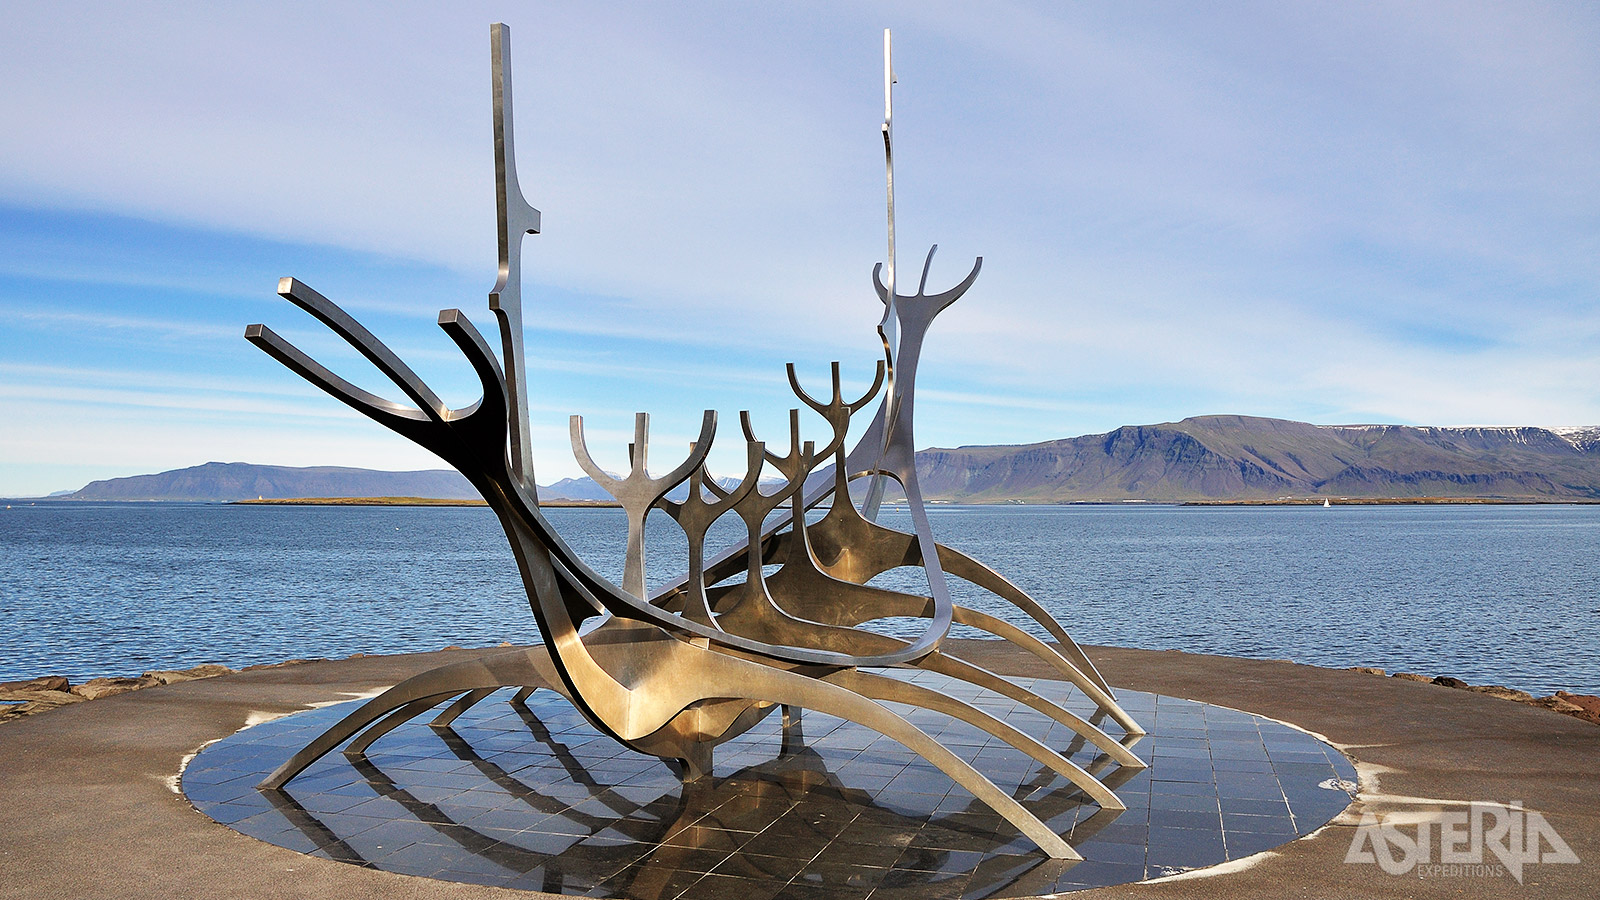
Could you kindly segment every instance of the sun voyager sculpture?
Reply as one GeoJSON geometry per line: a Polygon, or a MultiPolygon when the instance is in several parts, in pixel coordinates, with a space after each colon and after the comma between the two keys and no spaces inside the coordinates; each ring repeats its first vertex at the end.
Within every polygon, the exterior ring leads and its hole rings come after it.
{"type": "Polygon", "coordinates": [[[357,758],[384,733],[453,699],[431,724],[443,726],[500,688],[517,687],[516,704],[538,688],[557,692],[599,730],[632,750],[669,761],[686,781],[711,773],[714,749],[779,710],[786,730],[808,709],[852,721],[903,743],[999,814],[1054,858],[1078,859],[1076,851],[1023,804],[884,703],[933,710],[974,726],[1063,776],[1103,811],[1125,807],[1102,780],[1038,739],[970,704],[880,672],[889,667],[922,669],[967,682],[1040,712],[1099,749],[1107,763],[1128,772],[1146,767],[1127,745],[1144,732],[1074,641],[1038,602],[984,564],[935,540],[917,483],[913,440],[914,388],[923,338],[936,315],[964,295],[979,275],[981,257],[962,281],[944,292],[926,293],[930,251],[914,295],[896,290],[893,225],[892,65],[885,32],[885,145],[890,255],[874,272],[884,351],[870,389],[852,401],[842,395],[839,362],[832,363],[832,388],[814,396],[787,367],[794,394],[822,420],[821,441],[802,439],[801,413],[792,409],[782,454],[756,438],[747,415],[740,416],[748,470],[731,488],[711,477],[705,461],[717,433],[717,414],[708,410],[690,454],[662,476],[649,473],[648,415],[638,414],[626,475],[608,475],[590,457],[580,416],[571,417],[571,440],[578,462],[627,512],[628,540],[622,585],[612,583],[584,563],[540,511],[530,445],[520,266],[522,239],[540,231],[540,213],[524,199],[516,178],[509,29],[497,23],[491,31],[500,277],[489,299],[499,327],[500,355],[458,309],[444,310],[437,319],[481,381],[482,399],[468,407],[450,409],[401,359],[341,308],[294,278],[283,278],[277,292],[337,333],[395,383],[412,404],[393,403],[346,381],[259,323],[245,337],[297,374],[366,416],[438,455],[466,476],[498,517],[514,555],[543,642],[434,668],[389,688],[328,729],[261,782],[261,790],[275,791],[336,747],[357,758]],[[957,655],[945,642],[954,624],[980,629],[1042,660],[1098,706],[1089,720],[957,655]],[[645,585],[644,523],[652,509],[669,513],[688,538],[684,575],[652,595],[645,585]],[[1004,599],[1043,628],[1056,643],[1043,642],[1010,622],[951,602],[946,576],[964,579],[1004,599]],[[908,534],[875,522],[887,479],[902,489],[914,527],[908,534]],[[713,523],[729,515],[743,521],[747,538],[734,548],[707,559],[706,535],[713,523]],[[901,566],[923,570],[929,593],[920,596],[867,585],[874,577],[901,566]],[[887,636],[861,626],[883,617],[914,617],[925,625],[913,640],[887,636]],[[846,448],[851,421],[876,398],[877,405],[858,441],[846,448]],[[857,477],[870,480],[859,508],[848,488],[857,477]],[[761,475],[770,467],[782,485],[763,492],[761,475]],[[1123,732],[1119,740],[1094,723],[1110,720],[1123,732]]]}

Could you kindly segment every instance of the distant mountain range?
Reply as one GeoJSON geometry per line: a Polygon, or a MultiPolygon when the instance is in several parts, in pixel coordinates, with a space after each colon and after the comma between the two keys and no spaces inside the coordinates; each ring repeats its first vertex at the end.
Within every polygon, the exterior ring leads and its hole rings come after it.
{"type": "Polygon", "coordinates": [[[1321,426],[1285,420],[1242,416],[1201,416],[1157,425],[1125,426],[1111,432],[1028,445],[929,449],[916,454],[919,482],[926,497],[967,502],[1125,500],[1174,501],[1219,500],[1267,500],[1285,497],[1413,498],[1436,497],[1555,500],[1600,498],[1600,427],[1553,429],[1533,427],[1424,427],[1385,425],[1321,426]]]}
{"type": "MultiPolygon", "coordinates": [[[[1028,445],[933,448],[916,453],[919,480],[926,499],[965,502],[1010,502],[1268,500],[1286,497],[1410,498],[1433,497],[1551,500],[1600,499],[1600,427],[1553,429],[1533,427],[1424,427],[1385,425],[1318,425],[1261,417],[1205,416],[1164,424],[1122,427],[1111,432],[1028,445]]],[[[451,499],[476,497],[467,480],[452,470],[393,472],[337,467],[300,468],[215,462],[163,473],[97,481],[60,499],[222,501],[263,498],[406,496],[451,499]]],[[[541,499],[604,500],[609,496],[589,478],[563,480],[540,488],[541,499]]]]}
{"type": "MultiPolygon", "coordinates": [[[[345,467],[294,467],[214,462],[160,473],[95,481],[75,492],[65,491],[50,495],[53,500],[221,502],[262,499],[404,497],[436,499],[480,499],[466,478],[453,470],[423,470],[398,472],[345,467]]],[[[539,488],[540,500],[608,501],[613,498],[591,478],[564,479],[539,488]]],[[[718,478],[726,486],[737,485],[737,478],[718,478]]],[[[681,488],[676,492],[680,497],[686,492],[681,488]]]]}
{"type": "Polygon", "coordinates": [[[294,467],[233,463],[211,462],[202,465],[159,473],[94,481],[77,491],[60,497],[67,500],[168,501],[220,501],[322,497],[371,497],[398,496],[449,499],[475,499],[479,496],[464,476],[453,470],[428,470],[397,472],[344,467],[294,467]]]}

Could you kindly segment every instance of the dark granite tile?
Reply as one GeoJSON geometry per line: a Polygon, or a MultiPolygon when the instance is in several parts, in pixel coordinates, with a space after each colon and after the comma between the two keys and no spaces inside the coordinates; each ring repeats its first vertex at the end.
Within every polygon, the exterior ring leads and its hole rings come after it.
{"type": "Polygon", "coordinates": [[[1213,791],[1210,795],[1201,793],[1185,794],[1152,793],[1149,805],[1152,813],[1159,810],[1183,810],[1215,813],[1219,811],[1219,799],[1213,791]]]}
{"type": "Polygon", "coordinates": [[[730,855],[732,851],[720,850],[696,849],[668,846],[662,846],[645,856],[641,863],[645,865],[658,865],[666,868],[706,872],[710,871],[730,855]]]}
{"type": "Polygon", "coordinates": [[[987,852],[1000,842],[992,832],[952,828],[935,825],[928,825],[917,832],[908,846],[944,850],[958,850],[987,852]]]}
{"type": "Polygon", "coordinates": [[[1227,859],[1220,838],[1215,846],[1207,844],[1172,844],[1152,845],[1149,849],[1146,866],[1147,870],[1151,869],[1184,870],[1214,865],[1227,859]]]}
{"type": "Polygon", "coordinates": [[[1245,831],[1226,831],[1224,837],[1228,859],[1236,859],[1278,847],[1292,839],[1293,835],[1266,834],[1245,831]]]}
{"type": "Polygon", "coordinates": [[[847,865],[823,865],[813,860],[790,884],[823,887],[845,893],[856,891],[870,891],[880,884],[889,869],[879,867],[847,865]]]}
{"type": "Polygon", "coordinates": [[[891,867],[905,850],[905,846],[898,844],[856,844],[834,843],[827,846],[807,867],[808,871],[847,867],[870,867],[881,870],[891,867]]]}
{"type": "Polygon", "coordinates": [[[834,840],[842,844],[860,844],[892,846],[903,848],[909,845],[921,829],[919,824],[913,822],[904,824],[884,824],[858,819],[839,831],[834,840]]]}
{"type": "Polygon", "coordinates": [[[1095,831],[1092,839],[1097,842],[1129,844],[1144,847],[1148,841],[1149,825],[1144,822],[1124,821],[1120,819],[1095,831]]]}
{"type": "Polygon", "coordinates": [[[1063,860],[1052,860],[1036,850],[1031,853],[996,853],[987,855],[973,872],[963,893],[965,898],[1020,896],[1033,896],[1052,889],[1056,881],[1070,864],[1063,860]]]}
{"type": "Polygon", "coordinates": [[[1052,889],[1055,892],[1072,889],[1072,886],[1095,887],[1123,884],[1139,881],[1144,878],[1145,865],[1142,860],[1136,863],[1126,863],[1090,860],[1086,859],[1070,868],[1060,875],[1052,889]]]}
{"type": "Polygon", "coordinates": [[[263,806],[257,803],[211,803],[205,804],[201,811],[219,823],[226,825],[231,825],[257,816],[263,812],[263,806]]]}
{"type": "Polygon", "coordinates": [[[1266,799],[1242,798],[1223,796],[1220,801],[1222,813],[1288,817],[1288,806],[1282,797],[1266,799]]]}
{"type": "Polygon", "coordinates": [[[662,842],[666,845],[707,850],[730,852],[739,848],[753,836],[751,833],[731,831],[697,825],[693,825],[676,831],[662,842]]]}
{"type": "Polygon", "coordinates": [[[1220,781],[1217,785],[1219,795],[1222,799],[1257,800],[1278,800],[1283,798],[1283,792],[1276,782],[1263,782],[1254,784],[1226,783],[1220,781]]]}
{"type": "Polygon", "coordinates": [[[711,871],[715,874],[734,876],[750,879],[775,880],[780,884],[785,883],[797,876],[811,862],[807,860],[772,856],[767,856],[737,852],[721,862],[711,871]]]}
{"type": "MultiPolygon", "coordinates": [[[[660,866],[652,867],[634,865],[623,869],[605,879],[599,886],[603,896],[626,897],[636,900],[675,900],[705,876],[703,872],[678,870],[660,866]]],[[[556,869],[540,874],[535,883],[527,884],[525,888],[561,893],[567,880],[565,874],[556,869]]],[[[525,887],[519,882],[516,887],[525,887]]]]}
{"type": "Polygon", "coordinates": [[[952,850],[913,846],[905,849],[893,864],[892,869],[908,869],[923,872],[952,873],[970,873],[979,863],[987,851],[975,850],[952,850]]]}
{"type": "Polygon", "coordinates": [[[1143,842],[1132,844],[1117,843],[1091,839],[1090,841],[1077,845],[1075,849],[1087,860],[1102,862],[1142,866],[1146,855],[1146,848],[1143,842]]]}
{"type": "Polygon", "coordinates": [[[1152,781],[1167,780],[1194,780],[1189,776],[1198,775],[1203,780],[1211,780],[1214,770],[1209,757],[1179,757],[1156,755],[1150,760],[1149,770],[1152,781]]]}
{"type": "Polygon", "coordinates": [[[1228,814],[1222,816],[1224,834],[1228,834],[1236,831],[1294,836],[1295,832],[1293,821],[1287,817],[1228,814]]]}
{"type": "Polygon", "coordinates": [[[1204,746],[1195,747],[1181,746],[1171,746],[1163,744],[1155,747],[1153,754],[1154,759],[1158,760],[1175,759],[1197,759],[1209,761],[1211,757],[1209,748],[1204,746]]]}
{"type": "MultiPolygon", "coordinates": [[[[865,900],[871,892],[871,888],[804,882],[791,882],[768,900],[865,900]]],[[[654,898],[645,898],[645,900],[654,900],[654,898]]]]}
{"type": "Polygon", "coordinates": [[[1151,826],[1147,845],[1147,865],[1206,865],[1224,859],[1224,843],[1221,831],[1151,826]],[[1189,859],[1203,857],[1211,862],[1174,862],[1173,859],[1189,859]]]}
{"type": "Polygon", "coordinates": [[[515,833],[503,839],[503,842],[533,853],[549,856],[560,854],[585,840],[585,836],[544,832],[532,830],[528,830],[515,833]]]}
{"type": "Polygon", "coordinates": [[[1229,757],[1213,757],[1213,767],[1219,775],[1226,773],[1270,773],[1274,772],[1272,763],[1264,755],[1259,758],[1229,757]]]}
{"type": "Polygon", "coordinates": [[[780,856],[809,861],[823,850],[831,838],[813,835],[807,836],[798,836],[778,830],[775,827],[759,834],[752,838],[741,847],[741,852],[759,855],[780,856]]]}
{"type": "Polygon", "coordinates": [[[936,873],[913,870],[894,869],[887,873],[871,895],[874,900],[959,900],[970,882],[970,873],[936,873]]]}
{"type": "Polygon", "coordinates": [[[1221,828],[1221,820],[1219,811],[1207,811],[1151,809],[1149,821],[1152,829],[1165,828],[1196,829],[1214,832],[1221,828]]]}

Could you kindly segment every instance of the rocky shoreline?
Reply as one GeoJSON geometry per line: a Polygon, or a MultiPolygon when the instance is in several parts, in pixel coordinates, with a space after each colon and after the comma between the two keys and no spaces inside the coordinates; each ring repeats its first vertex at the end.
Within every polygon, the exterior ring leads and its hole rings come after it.
{"type": "MultiPolygon", "coordinates": [[[[1430,677],[1416,673],[1396,672],[1391,677],[1401,680],[1431,684],[1443,687],[1480,693],[1497,698],[1539,707],[1600,725],[1600,696],[1576,694],[1558,690],[1552,696],[1536,697],[1528,692],[1499,685],[1472,685],[1460,679],[1448,676],[1430,677]]],[[[1385,676],[1385,670],[1373,667],[1349,667],[1347,670],[1377,676],[1385,676]]]]}
{"type": "MultiPolygon", "coordinates": [[[[210,663],[179,670],[162,670],[146,672],[137,677],[100,677],[73,686],[65,676],[44,676],[27,680],[0,682],[0,723],[70,705],[148,688],[246,671],[287,667],[320,660],[294,659],[276,663],[251,665],[237,671],[222,664],[210,663]]],[[[1450,676],[1431,677],[1415,673],[1397,672],[1386,677],[1484,694],[1496,698],[1538,707],[1600,725],[1600,696],[1576,694],[1558,690],[1551,696],[1537,697],[1525,691],[1498,685],[1474,685],[1450,676]]],[[[1385,678],[1386,672],[1381,668],[1356,666],[1346,670],[1385,678]]],[[[453,645],[442,649],[457,650],[464,649],[453,645]]],[[[366,654],[356,653],[351,658],[361,657],[366,654]]]]}
{"type": "Polygon", "coordinates": [[[65,676],[44,676],[28,680],[0,682],[0,723],[66,706],[142,689],[258,669],[283,667],[311,661],[307,660],[290,660],[278,663],[248,666],[241,670],[235,670],[225,665],[210,663],[179,670],[161,670],[146,672],[137,677],[103,677],[91,679],[78,685],[72,685],[65,676]]]}

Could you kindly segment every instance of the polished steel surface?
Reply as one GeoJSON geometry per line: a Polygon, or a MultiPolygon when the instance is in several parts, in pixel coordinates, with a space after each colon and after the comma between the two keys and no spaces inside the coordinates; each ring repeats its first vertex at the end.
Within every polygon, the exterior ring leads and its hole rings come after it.
{"type": "Polygon", "coordinates": [[[770,451],[740,414],[748,466],[737,485],[725,487],[705,468],[718,420],[709,410],[685,459],[663,477],[649,475],[648,415],[638,413],[625,476],[611,476],[591,457],[578,415],[568,425],[578,464],[622,504],[629,526],[623,584],[615,585],[586,566],[542,515],[535,493],[522,330],[521,237],[540,228],[539,213],[524,200],[516,175],[511,126],[510,31],[498,24],[492,30],[500,268],[491,303],[500,328],[501,358],[458,310],[444,310],[437,320],[477,373],[483,397],[465,408],[449,409],[398,356],[330,300],[291,278],[280,282],[279,293],[326,324],[396,384],[414,406],[387,401],[340,378],[262,325],[250,325],[245,337],[330,395],[438,455],[464,474],[496,513],[513,551],[543,642],[437,668],[408,679],[355,708],[272,772],[259,787],[277,791],[336,747],[358,760],[380,737],[451,699],[431,724],[442,730],[500,687],[519,688],[514,705],[527,701],[531,688],[550,687],[604,735],[633,750],[669,761],[687,781],[712,775],[715,748],[744,734],[781,708],[785,744],[801,742],[800,709],[839,717],[893,739],[925,760],[1054,858],[1079,858],[1057,829],[913,721],[885,703],[947,716],[1044,765],[1104,811],[1124,808],[1101,773],[1132,774],[1147,764],[1129,749],[1145,731],[1117,702],[1087,658],[1038,603],[987,567],[935,542],[917,480],[913,444],[914,388],[924,337],[934,318],[973,286],[982,260],[954,288],[929,295],[930,249],[915,295],[895,290],[890,87],[894,81],[885,33],[885,143],[890,195],[890,266],[873,274],[886,313],[880,330],[886,350],[870,389],[853,403],[843,400],[838,363],[833,363],[831,399],[817,401],[787,369],[795,394],[828,425],[822,451],[803,437],[799,409],[791,411],[786,453],[770,451]],[[944,650],[944,639],[955,622],[980,628],[1043,658],[1095,705],[1088,717],[944,650]],[[974,702],[868,670],[891,667],[920,669],[1017,703],[1096,749],[1096,764],[1082,767],[1041,739],[974,702]],[[653,508],[669,513],[688,538],[687,572],[664,591],[647,596],[643,525],[653,508]],[[993,592],[1041,623],[1060,644],[1054,648],[1002,620],[951,603],[944,568],[993,592]],[[882,488],[869,487],[866,511],[854,506],[848,484],[857,477],[893,480],[905,494],[914,529],[907,535],[872,522],[882,488]],[[747,526],[741,545],[707,560],[706,534],[714,523],[732,513],[747,526]],[[906,565],[926,573],[925,597],[869,586],[872,577],[906,565]],[[883,617],[918,617],[924,629],[910,641],[877,633],[867,626],[883,617]],[[880,405],[853,449],[845,451],[850,419],[881,391],[880,405]],[[759,482],[767,466],[783,477],[776,491],[762,492],[759,482]],[[826,501],[827,513],[810,523],[806,512],[826,501]],[[1099,723],[1108,720],[1124,733],[1115,739],[1099,723]]]}

